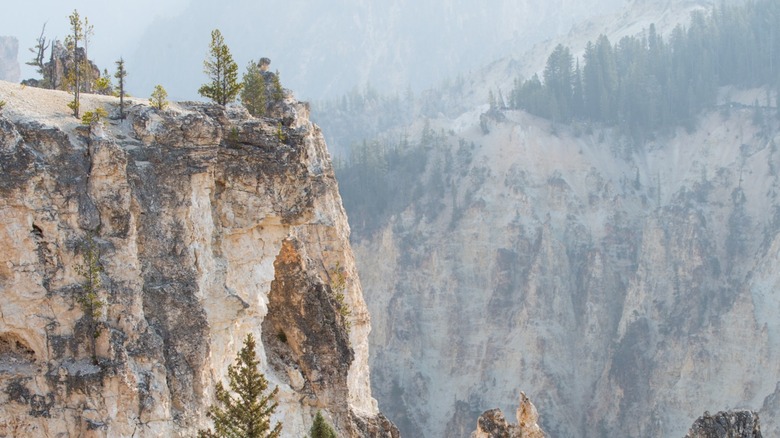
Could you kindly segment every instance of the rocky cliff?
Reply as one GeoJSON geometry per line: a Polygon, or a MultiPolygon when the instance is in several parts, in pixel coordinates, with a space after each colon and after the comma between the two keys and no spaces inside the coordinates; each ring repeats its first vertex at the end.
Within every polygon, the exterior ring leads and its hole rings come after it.
{"type": "MultiPolygon", "coordinates": [[[[0,82],[0,99],[8,102],[0,115],[0,418],[0,436],[189,436],[208,424],[204,413],[213,400],[213,383],[223,380],[247,333],[264,342],[257,346],[264,374],[280,389],[275,420],[284,423],[283,436],[303,436],[319,409],[344,437],[398,436],[394,427],[378,411],[369,386],[368,353],[369,319],[348,240],[349,232],[325,143],[318,128],[308,121],[308,107],[290,98],[272,110],[272,118],[253,119],[242,108],[190,103],[159,111],[134,101],[125,120],[107,119],[88,128],[68,114],[69,94],[0,82]],[[84,311],[81,265],[90,251],[98,256],[102,285],[96,297],[104,306],[98,314],[84,311]]],[[[86,95],[82,97],[82,112],[101,107],[116,115],[116,99],[86,95]]]]}
{"type": "Polygon", "coordinates": [[[430,120],[430,130],[438,135],[425,152],[424,169],[409,190],[422,194],[409,205],[388,215],[388,223],[354,246],[373,319],[372,356],[374,391],[384,411],[407,435],[433,437],[469,436],[480,413],[489,408],[512,409],[518,388],[525,389],[542,414],[541,425],[551,436],[684,436],[691,423],[705,410],[748,409],[769,412],[761,416],[767,431],[777,429],[780,335],[780,277],[777,272],[780,243],[780,164],[778,127],[774,109],[764,109],[764,123],[756,123],[755,110],[724,107],[702,116],[695,131],[671,133],[634,146],[609,130],[585,126],[562,127],[512,110],[487,122],[487,135],[478,124],[485,107],[452,119],[430,120]]]}

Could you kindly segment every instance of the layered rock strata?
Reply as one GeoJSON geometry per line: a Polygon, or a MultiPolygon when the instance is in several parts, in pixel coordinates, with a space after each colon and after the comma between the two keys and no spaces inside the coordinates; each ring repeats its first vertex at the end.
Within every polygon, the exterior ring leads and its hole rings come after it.
{"type": "MultiPolygon", "coordinates": [[[[0,99],[8,102],[0,117],[0,419],[0,436],[189,436],[209,424],[204,413],[213,400],[213,383],[223,380],[247,333],[255,334],[263,373],[280,389],[274,420],[284,423],[283,436],[304,436],[319,409],[343,437],[398,436],[394,426],[379,413],[369,385],[367,338],[371,326],[348,241],[349,232],[325,143],[318,128],[308,121],[308,107],[290,98],[271,109],[271,118],[255,119],[240,108],[191,103],[160,111],[135,101],[125,120],[109,119],[88,127],[71,117],[66,93],[0,83],[0,99]],[[101,312],[91,312],[83,305],[83,264],[90,240],[98,257],[102,284],[95,298],[103,304],[101,312]]],[[[116,116],[116,98],[82,96],[82,112],[101,106],[116,116]]]]}
{"type": "Polygon", "coordinates": [[[762,430],[777,431],[780,372],[779,266],[780,260],[780,134],[774,109],[766,110],[765,124],[755,123],[754,110],[725,107],[701,116],[696,130],[665,135],[635,146],[607,128],[556,125],[520,112],[505,111],[505,121],[491,121],[488,135],[479,127],[479,110],[456,120],[430,120],[430,132],[442,132],[426,153],[425,168],[410,186],[419,196],[401,211],[395,211],[377,232],[354,244],[374,326],[372,370],[374,391],[384,411],[406,433],[431,438],[468,436],[478,416],[488,408],[510,409],[516,399],[513,388],[523,387],[543,414],[540,425],[552,436],[683,436],[703,410],[751,409],[762,413],[762,430]]]}

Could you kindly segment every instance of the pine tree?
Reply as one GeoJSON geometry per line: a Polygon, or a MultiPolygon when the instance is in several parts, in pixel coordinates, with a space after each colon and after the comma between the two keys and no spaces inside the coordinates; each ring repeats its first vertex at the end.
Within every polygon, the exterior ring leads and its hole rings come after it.
{"type": "Polygon", "coordinates": [[[159,110],[162,110],[166,108],[168,104],[167,100],[167,93],[165,89],[160,85],[156,85],[154,90],[149,100],[151,106],[159,110]]]}
{"type": "Polygon", "coordinates": [[[82,285],[81,292],[76,298],[77,302],[81,305],[84,316],[87,321],[90,334],[90,343],[93,362],[97,364],[96,340],[100,334],[99,319],[102,314],[102,309],[105,304],[99,294],[102,287],[101,273],[103,268],[100,262],[100,257],[97,245],[92,234],[88,234],[84,246],[84,263],[76,266],[76,272],[84,278],[82,285]]]}
{"type": "Polygon", "coordinates": [[[89,24],[88,17],[84,17],[83,26],[83,38],[84,56],[82,60],[82,80],[83,84],[82,86],[87,94],[92,92],[94,78],[92,76],[92,71],[88,55],[89,43],[94,33],[94,25],[89,24]]]}
{"type": "Polygon", "coordinates": [[[271,429],[270,417],[279,404],[272,401],[278,391],[278,387],[266,395],[268,383],[263,374],[258,371],[259,361],[256,357],[254,338],[250,333],[245,340],[244,345],[237,355],[235,364],[228,366],[229,390],[225,389],[221,382],[217,383],[215,391],[217,403],[209,408],[208,415],[214,422],[214,433],[210,430],[200,430],[198,436],[202,438],[224,437],[261,438],[276,438],[280,436],[282,424],[278,423],[271,429]]]}
{"type": "Polygon", "coordinates": [[[279,102],[284,99],[284,91],[280,81],[280,74],[278,70],[277,70],[272,78],[272,96],[274,101],[279,102]]]}
{"type": "Polygon", "coordinates": [[[44,23],[40,35],[36,41],[36,47],[28,49],[36,56],[25,64],[35,67],[38,74],[42,76],[41,84],[42,88],[49,88],[50,84],[45,71],[44,58],[45,53],[51,44],[51,42],[47,42],[45,35],[46,22],[44,23]]]}
{"type": "Polygon", "coordinates": [[[201,86],[198,92],[203,96],[210,99],[216,103],[221,105],[225,105],[235,99],[241,89],[242,84],[237,81],[238,69],[220,31],[216,29],[211,32],[212,40],[210,44],[210,57],[204,61],[204,72],[208,75],[210,82],[201,86]]]}
{"type": "Polygon", "coordinates": [[[240,97],[243,104],[251,115],[257,117],[264,115],[267,107],[267,89],[265,79],[260,67],[255,61],[250,61],[243,76],[243,86],[240,97]]]}
{"type": "Polygon", "coordinates": [[[78,55],[78,44],[84,37],[82,23],[78,12],[74,9],[73,13],[69,16],[72,34],[68,38],[68,47],[72,50],[74,67],[73,74],[73,85],[74,99],[69,105],[73,111],[74,117],[79,118],[81,75],[79,68],[80,61],[78,55]]]}
{"type": "Polygon", "coordinates": [[[309,431],[310,435],[310,438],[337,438],[336,432],[334,430],[327,422],[321,414],[322,413],[318,411],[316,415],[312,426],[309,431]]]}
{"type": "Polygon", "coordinates": [[[121,56],[117,62],[116,60],[117,69],[114,76],[118,81],[118,91],[120,102],[119,109],[120,119],[125,119],[124,110],[124,98],[125,94],[124,85],[124,79],[127,75],[124,64],[124,60],[121,56]]]}

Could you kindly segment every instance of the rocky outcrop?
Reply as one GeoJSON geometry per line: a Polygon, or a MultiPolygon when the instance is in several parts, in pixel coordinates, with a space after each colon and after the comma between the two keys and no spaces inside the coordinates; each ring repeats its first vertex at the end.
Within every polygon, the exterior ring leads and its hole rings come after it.
{"type": "MultiPolygon", "coordinates": [[[[25,79],[22,84],[43,88],[52,89],[66,90],[70,87],[68,78],[73,75],[74,66],[73,53],[66,48],[60,40],[54,40],[49,56],[49,60],[44,63],[40,71],[43,75],[43,79],[25,79]]],[[[79,69],[84,70],[84,65],[88,66],[86,71],[83,71],[79,74],[84,75],[89,72],[89,80],[82,80],[80,87],[84,92],[93,92],[91,88],[95,80],[101,76],[100,70],[90,59],[84,64],[79,69]]],[[[88,54],[83,47],[79,47],[77,57],[80,61],[86,59],[88,54]]],[[[101,94],[112,94],[104,90],[101,94]]]]}
{"type": "Polygon", "coordinates": [[[535,407],[523,392],[521,392],[520,401],[520,405],[517,410],[517,424],[512,424],[508,423],[500,409],[493,409],[485,412],[477,419],[477,429],[471,434],[471,438],[544,438],[545,434],[538,424],[539,415],[535,407]]]}
{"type": "MultiPolygon", "coordinates": [[[[213,400],[213,384],[223,379],[248,332],[264,342],[257,347],[261,365],[270,383],[280,388],[274,420],[283,422],[283,436],[304,436],[319,409],[344,437],[396,437],[398,431],[378,411],[369,386],[367,338],[371,326],[347,237],[349,232],[326,147],[318,128],[308,121],[308,107],[289,98],[272,108],[272,118],[254,119],[241,108],[189,103],[162,112],[132,101],[125,120],[110,120],[87,127],[69,116],[68,94],[0,82],[0,99],[8,102],[0,118],[0,415],[5,420],[0,428],[2,436],[190,436],[208,423],[204,413],[213,400]],[[83,292],[80,266],[92,240],[102,269],[101,313],[87,313],[79,298],[83,292]],[[334,284],[335,273],[345,280],[334,284]]],[[[112,113],[117,103],[114,98],[83,95],[84,111],[100,106],[112,113]]]]}
{"type": "Polygon", "coordinates": [[[5,36],[0,36],[0,80],[12,82],[18,82],[20,78],[20,66],[18,60],[18,41],[15,37],[5,36]]]}
{"type": "Polygon", "coordinates": [[[685,438],[762,438],[758,413],[748,411],[729,411],[727,412],[719,412],[713,416],[707,412],[701,417],[695,421],[685,438]]]}

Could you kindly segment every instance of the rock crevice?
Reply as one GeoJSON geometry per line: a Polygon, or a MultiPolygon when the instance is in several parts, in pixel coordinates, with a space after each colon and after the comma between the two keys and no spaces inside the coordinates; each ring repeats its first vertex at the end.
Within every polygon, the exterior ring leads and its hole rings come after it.
{"type": "MultiPolygon", "coordinates": [[[[271,109],[271,118],[252,119],[242,108],[192,103],[174,105],[162,112],[132,101],[125,120],[111,119],[87,128],[68,115],[64,93],[15,86],[0,82],[0,98],[8,103],[0,118],[0,295],[0,417],[10,420],[0,426],[0,436],[190,436],[208,423],[204,413],[213,400],[213,383],[222,380],[248,332],[269,343],[257,345],[264,374],[280,388],[276,420],[284,423],[284,436],[305,435],[317,410],[323,410],[343,436],[397,436],[397,431],[378,411],[369,386],[367,340],[370,324],[348,239],[349,232],[326,146],[318,128],[308,121],[308,107],[289,97],[271,109]],[[83,244],[90,235],[99,255],[102,285],[96,298],[104,304],[100,313],[90,317],[78,302],[83,280],[76,267],[83,262],[83,244]],[[343,302],[353,310],[344,320],[334,301],[328,274],[338,265],[350,280],[344,285],[343,302]],[[286,349],[274,347],[282,326],[287,336],[286,349]],[[90,327],[100,328],[92,348],[90,327]]],[[[114,98],[87,95],[81,104],[86,108],[101,107],[115,113],[114,98]]]]}

